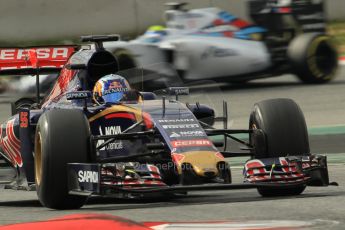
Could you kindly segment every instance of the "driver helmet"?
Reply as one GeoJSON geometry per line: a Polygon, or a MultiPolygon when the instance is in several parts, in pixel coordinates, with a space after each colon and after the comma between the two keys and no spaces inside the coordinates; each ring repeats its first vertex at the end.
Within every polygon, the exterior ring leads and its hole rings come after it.
{"type": "Polygon", "coordinates": [[[96,83],[93,90],[93,97],[96,102],[101,103],[116,103],[120,101],[123,97],[126,92],[130,91],[130,86],[127,80],[123,77],[119,75],[111,74],[109,74],[99,79],[96,83]]]}
{"type": "Polygon", "coordinates": [[[165,27],[156,25],[157,26],[152,26],[148,28],[148,29],[145,33],[143,37],[145,42],[153,43],[160,42],[163,38],[163,37],[167,35],[167,32],[165,27]]]}

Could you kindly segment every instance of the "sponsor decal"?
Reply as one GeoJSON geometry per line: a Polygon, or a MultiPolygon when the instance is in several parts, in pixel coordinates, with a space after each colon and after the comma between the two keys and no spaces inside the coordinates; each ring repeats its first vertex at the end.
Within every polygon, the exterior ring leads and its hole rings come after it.
{"type": "Polygon", "coordinates": [[[172,125],[163,125],[161,126],[165,129],[183,129],[196,128],[200,128],[199,124],[176,124],[172,125]]]}
{"type": "Polygon", "coordinates": [[[98,172],[93,171],[89,171],[79,170],[78,173],[78,181],[82,183],[98,183],[99,181],[98,172]]]}
{"type": "MultiPolygon", "coordinates": [[[[122,132],[121,127],[122,126],[106,126],[105,129],[105,134],[103,134],[102,128],[100,126],[99,129],[100,135],[113,135],[119,134],[122,132]]],[[[124,146],[123,145],[122,141],[117,141],[110,143],[99,150],[114,150],[123,149],[124,146]]],[[[99,146],[105,142],[104,140],[98,140],[96,147],[99,146]]]]}
{"type": "Polygon", "coordinates": [[[70,56],[74,52],[75,48],[70,46],[71,47],[52,47],[40,48],[36,47],[26,49],[12,48],[6,48],[0,49],[0,70],[7,69],[12,69],[32,67],[32,66],[37,67],[62,67],[67,61],[70,56]]]}
{"type": "Polygon", "coordinates": [[[105,135],[115,135],[121,133],[121,127],[119,126],[108,126],[110,127],[105,127],[105,135]]]}
{"type": "Polygon", "coordinates": [[[189,95],[189,88],[187,87],[170,87],[169,90],[170,95],[189,95]]]}
{"type": "Polygon", "coordinates": [[[185,147],[205,146],[212,146],[212,142],[210,140],[206,139],[198,139],[194,140],[180,140],[172,141],[171,143],[172,147],[176,148],[185,147]]]}
{"type": "Polygon", "coordinates": [[[127,88],[110,88],[112,89],[104,90],[103,93],[104,96],[107,95],[114,93],[123,92],[127,92],[130,90],[127,88]]]}
{"type": "Polygon", "coordinates": [[[182,136],[175,132],[171,132],[173,133],[170,135],[170,139],[171,138],[181,137],[182,136]]]}
{"type": "Polygon", "coordinates": [[[123,149],[123,145],[122,141],[118,141],[118,142],[109,143],[106,147],[107,150],[114,150],[123,149]]]}
{"type": "Polygon", "coordinates": [[[170,123],[185,122],[195,122],[195,119],[159,119],[158,122],[161,123],[170,123]]]}
{"type": "Polygon", "coordinates": [[[180,134],[182,136],[204,136],[205,134],[204,132],[200,130],[195,130],[197,131],[181,131],[180,134]]]}
{"type": "Polygon", "coordinates": [[[218,58],[225,57],[234,56],[238,56],[239,54],[236,50],[232,49],[228,49],[220,48],[214,46],[210,46],[202,53],[201,58],[202,59],[206,59],[210,57],[220,57],[218,58]]]}
{"type": "Polygon", "coordinates": [[[194,130],[196,131],[184,131],[176,132],[172,132],[170,136],[171,138],[176,137],[198,137],[205,136],[205,133],[203,131],[199,130],[194,130]]]}
{"type": "Polygon", "coordinates": [[[79,91],[75,92],[70,92],[66,94],[66,98],[67,100],[71,100],[82,99],[91,98],[91,92],[87,91],[79,91]]]}
{"type": "Polygon", "coordinates": [[[35,50],[36,52],[37,58],[41,59],[45,59],[68,58],[69,56],[69,48],[62,47],[60,48],[42,48],[22,49],[0,49],[0,59],[3,60],[17,60],[26,59],[29,54],[29,52],[35,50]]]}
{"type": "Polygon", "coordinates": [[[20,128],[27,128],[28,126],[28,112],[22,111],[24,112],[20,112],[20,128]]]}

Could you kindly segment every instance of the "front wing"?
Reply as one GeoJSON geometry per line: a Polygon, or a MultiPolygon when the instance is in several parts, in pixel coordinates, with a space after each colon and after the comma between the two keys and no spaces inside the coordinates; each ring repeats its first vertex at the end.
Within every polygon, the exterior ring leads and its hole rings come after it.
{"type": "Polygon", "coordinates": [[[277,183],[286,184],[296,182],[301,182],[305,181],[309,185],[320,185],[320,186],[329,184],[329,180],[327,164],[327,160],[326,156],[316,155],[309,155],[305,156],[296,156],[273,158],[259,159],[255,159],[247,161],[244,168],[244,172],[245,180],[251,183],[277,183]]]}
{"type": "Polygon", "coordinates": [[[143,194],[173,192],[183,192],[190,191],[213,190],[248,189],[268,187],[274,188],[281,187],[287,188],[301,185],[318,186],[328,186],[329,182],[327,164],[327,157],[318,155],[312,155],[310,156],[297,156],[274,158],[248,160],[245,164],[244,171],[244,182],[234,184],[216,183],[212,183],[196,185],[174,185],[170,186],[164,183],[159,170],[156,166],[148,164],[135,165],[132,163],[100,164],[102,163],[86,164],[72,163],[68,165],[69,174],[68,182],[70,194],[89,196],[93,194],[103,196],[121,194],[143,194]],[[123,170],[111,170],[115,168],[123,170]]]}

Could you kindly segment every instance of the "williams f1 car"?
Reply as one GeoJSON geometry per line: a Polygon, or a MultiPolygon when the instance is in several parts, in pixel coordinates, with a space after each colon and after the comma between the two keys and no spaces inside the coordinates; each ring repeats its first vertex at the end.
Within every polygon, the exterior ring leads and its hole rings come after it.
{"type": "MultiPolygon", "coordinates": [[[[262,196],[298,195],[308,186],[329,186],[327,163],[327,157],[310,153],[306,124],[302,112],[297,104],[289,99],[272,99],[256,103],[250,116],[249,129],[237,130],[227,128],[227,103],[223,102],[223,114],[218,118],[211,107],[198,103],[182,103],[179,99],[190,92],[187,87],[169,87],[163,91],[162,99],[152,92],[140,92],[134,89],[123,91],[123,96],[120,101],[100,103],[95,101],[95,93],[91,91],[98,80],[106,75],[118,73],[118,64],[116,58],[103,48],[103,42],[117,40],[117,36],[85,36],[82,40],[88,42],[95,42],[96,49],[80,49],[71,56],[61,70],[58,79],[47,97],[41,102],[38,94],[36,103],[30,105],[18,103],[14,109],[16,113],[0,126],[0,153],[16,171],[16,178],[8,187],[14,189],[36,189],[39,200],[43,206],[55,209],[70,209],[79,208],[84,205],[90,195],[111,196],[139,196],[161,194],[171,194],[199,190],[230,189],[257,189],[262,196]],[[244,183],[232,183],[230,163],[226,158],[248,156],[248,160],[244,163],[244,183]],[[232,139],[244,145],[245,151],[232,152],[226,147],[226,139],[232,139]],[[235,137],[237,133],[248,133],[249,143],[235,137]],[[223,121],[224,125],[223,129],[214,129],[214,122],[223,121]],[[225,142],[213,141],[211,136],[224,136],[225,142]]],[[[54,64],[54,59],[46,66],[40,63],[37,50],[23,50],[29,57],[30,68],[10,69],[1,69],[0,74],[37,74],[58,71],[60,66],[54,64]]]]}
{"type": "Polygon", "coordinates": [[[294,74],[304,83],[326,83],[335,77],[338,64],[337,53],[331,37],[326,34],[326,28],[323,1],[301,0],[248,0],[248,7],[251,18],[254,24],[236,17],[228,12],[217,8],[208,8],[188,10],[183,9],[184,3],[174,3],[169,5],[173,8],[165,12],[166,26],[153,26],[148,29],[145,34],[132,41],[119,43],[111,43],[104,45],[118,58],[121,69],[138,67],[160,62],[169,62],[179,71],[185,82],[204,79],[228,82],[244,82],[254,79],[277,76],[288,73],[294,74]]]}

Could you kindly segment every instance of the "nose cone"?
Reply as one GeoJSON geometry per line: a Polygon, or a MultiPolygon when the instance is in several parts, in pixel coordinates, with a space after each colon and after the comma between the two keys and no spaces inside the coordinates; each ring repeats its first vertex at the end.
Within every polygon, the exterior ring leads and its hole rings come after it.
{"type": "Polygon", "coordinates": [[[181,153],[185,156],[183,158],[179,158],[180,160],[174,163],[176,163],[179,174],[182,174],[182,169],[183,165],[191,165],[194,171],[198,176],[210,178],[214,177],[218,175],[218,170],[217,165],[218,163],[223,161],[224,160],[220,158],[219,153],[210,151],[193,151],[189,152],[181,153]]]}

